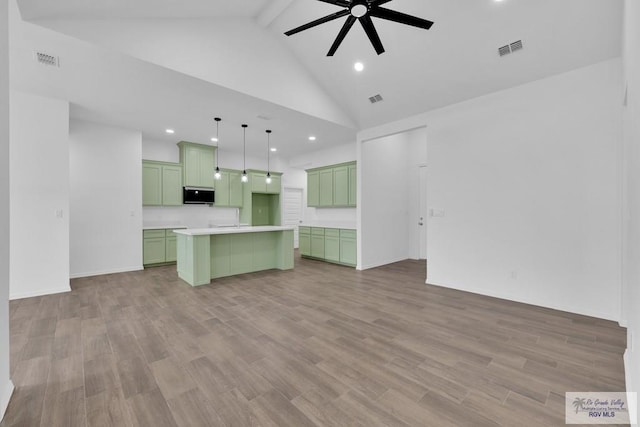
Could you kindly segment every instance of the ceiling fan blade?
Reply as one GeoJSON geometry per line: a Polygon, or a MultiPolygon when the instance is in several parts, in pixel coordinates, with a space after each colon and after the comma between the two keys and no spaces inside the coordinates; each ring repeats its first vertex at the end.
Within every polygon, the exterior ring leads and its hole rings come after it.
{"type": "Polygon", "coordinates": [[[369,15],[366,15],[359,18],[359,20],[364,30],[372,44],[378,55],[379,55],[385,52],[385,50],[382,44],[378,34],[369,15]]]}
{"type": "MultiPolygon", "coordinates": [[[[317,0],[319,1],[331,4],[342,7],[348,7],[350,6],[350,2],[345,0],[317,0]]],[[[388,1],[392,1],[390,0],[385,0],[388,1]]]]}
{"type": "Polygon", "coordinates": [[[384,8],[380,7],[372,7],[368,15],[375,17],[391,21],[416,27],[424,29],[430,29],[434,22],[420,18],[399,12],[384,8]]]}
{"type": "Polygon", "coordinates": [[[350,14],[350,10],[346,9],[327,16],[323,17],[301,26],[288,31],[283,34],[289,36],[311,28],[316,26],[345,16],[350,14]]]}
{"type": "Polygon", "coordinates": [[[372,6],[381,6],[379,5],[385,4],[393,0],[375,0],[372,2],[372,6]]]}
{"type": "Polygon", "coordinates": [[[349,15],[342,28],[338,34],[327,55],[328,56],[333,56],[344,39],[356,20],[355,16],[349,15]]]}

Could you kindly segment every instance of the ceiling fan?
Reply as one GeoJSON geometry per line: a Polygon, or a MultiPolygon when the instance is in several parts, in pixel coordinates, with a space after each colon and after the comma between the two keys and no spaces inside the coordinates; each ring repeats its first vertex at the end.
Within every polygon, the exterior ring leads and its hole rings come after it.
{"type": "Polygon", "coordinates": [[[392,10],[380,6],[393,0],[317,0],[344,8],[343,10],[313,21],[284,33],[289,36],[339,18],[348,16],[343,26],[326,56],[333,56],[357,19],[359,21],[377,53],[379,55],[385,52],[384,48],[377,32],[374,26],[371,18],[374,17],[383,19],[428,30],[433,25],[432,21],[427,20],[392,10]]]}

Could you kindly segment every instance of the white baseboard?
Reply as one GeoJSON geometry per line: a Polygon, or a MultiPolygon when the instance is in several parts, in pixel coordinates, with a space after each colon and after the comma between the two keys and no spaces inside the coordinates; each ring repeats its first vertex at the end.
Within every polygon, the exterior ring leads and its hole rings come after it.
{"type": "Polygon", "coordinates": [[[0,422],[3,419],[10,400],[14,390],[14,385],[10,379],[6,385],[5,385],[4,389],[0,395],[0,422]]]}
{"type": "Polygon", "coordinates": [[[140,271],[145,268],[142,266],[132,266],[130,267],[126,267],[103,270],[90,272],[74,273],[71,274],[70,277],[72,279],[96,276],[110,274],[123,273],[127,272],[140,271]]]}
{"type": "Polygon", "coordinates": [[[410,258],[403,257],[405,258],[391,259],[382,261],[377,263],[367,264],[363,266],[358,266],[357,269],[360,270],[365,270],[379,267],[395,263],[407,260],[410,258]]]}
{"type": "Polygon", "coordinates": [[[49,295],[61,293],[70,292],[71,290],[70,286],[66,286],[68,287],[58,288],[44,289],[36,291],[23,293],[10,293],[9,300],[14,300],[33,297],[49,295]]]}
{"type": "Polygon", "coordinates": [[[456,286],[440,283],[436,283],[429,281],[428,284],[440,287],[458,290],[505,300],[547,308],[555,310],[607,320],[618,322],[620,320],[617,316],[607,313],[589,310],[585,310],[574,306],[565,306],[552,301],[546,301],[542,299],[524,299],[518,296],[506,293],[491,292],[487,292],[483,289],[478,289],[470,287],[464,287],[456,286]]]}

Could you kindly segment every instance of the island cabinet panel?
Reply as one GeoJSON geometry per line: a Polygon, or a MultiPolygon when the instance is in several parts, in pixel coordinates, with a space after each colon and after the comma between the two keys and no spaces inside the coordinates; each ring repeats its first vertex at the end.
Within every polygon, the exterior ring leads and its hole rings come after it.
{"type": "Polygon", "coordinates": [[[293,230],[280,230],[260,232],[243,232],[192,236],[179,233],[177,237],[178,257],[178,276],[193,286],[197,286],[210,283],[211,279],[271,269],[287,270],[294,268],[293,253],[293,230]]]}
{"type": "Polygon", "coordinates": [[[213,188],[215,184],[214,172],[215,166],[215,147],[191,142],[182,141],[178,143],[180,151],[180,162],[183,168],[183,185],[188,186],[213,188]]]}
{"type": "Polygon", "coordinates": [[[320,192],[319,181],[319,174],[318,170],[313,172],[307,172],[307,205],[310,207],[315,207],[319,206],[320,202],[319,196],[320,192]]]}

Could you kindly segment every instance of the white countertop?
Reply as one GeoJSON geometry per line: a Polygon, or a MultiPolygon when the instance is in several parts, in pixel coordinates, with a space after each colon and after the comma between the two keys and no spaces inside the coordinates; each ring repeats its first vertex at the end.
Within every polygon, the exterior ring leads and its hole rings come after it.
{"type": "Polygon", "coordinates": [[[161,224],[145,225],[143,226],[143,230],[150,230],[169,229],[183,229],[188,228],[184,225],[180,224],[174,224],[161,224]]]}
{"type": "Polygon", "coordinates": [[[283,231],[294,230],[294,226],[247,226],[245,227],[229,227],[211,228],[193,229],[175,230],[175,234],[178,234],[190,236],[213,235],[231,234],[250,233],[260,232],[283,231]]]}
{"type": "Polygon", "coordinates": [[[331,228],[344,229],[350,229],[357,230],[356,224],[352,222],[338,221],[305,221],[300,224],[300,226],[311,227],[331,228]]]}

